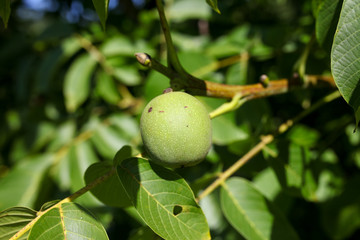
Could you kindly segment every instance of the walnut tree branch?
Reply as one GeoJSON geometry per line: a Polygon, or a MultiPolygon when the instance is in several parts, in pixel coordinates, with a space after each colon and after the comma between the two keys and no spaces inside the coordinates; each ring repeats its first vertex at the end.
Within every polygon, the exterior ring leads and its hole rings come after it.
{"type": "Polygon", "coordinates": [[[336,88],[336,84],[331,76],[313,75],[305,75],[303,81],[296,75],[289,79],[283,78],[285,79],[266,81],[266,84],[260,82],[255,84],[243,85],[232,85],[216,83],[199,79],[189,74],[183,74],[177,72],[171,68],[165,66],[149,56],[148,54],[142,53],[135,54],[138,61],[143,65],[161,73],[171,79],[170,80],[171,87],[176,90],[183,89],[187,92],[194,95],[205,96],[220,98],[231,99],[238,95],[248,100],[257,98],[261,98],[284,93],[288,92],[293,89],[301,88],[324,87],[336,88]]]}

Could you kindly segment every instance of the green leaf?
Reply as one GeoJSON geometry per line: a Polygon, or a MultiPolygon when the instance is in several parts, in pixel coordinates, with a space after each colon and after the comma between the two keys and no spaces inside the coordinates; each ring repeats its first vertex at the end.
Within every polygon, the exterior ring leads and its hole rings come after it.
{"type": "Polygon", "coordinates": [[[209,19],[211,16],[211,11],[202,0],[184,0],[180,1],[176,1],[172,4],[170,6],[168,10],[168,14],[170,17],[171,21],[178,21],[180,22],[185,20],[194,19],[209,19]]]}
{"type": "Polygon", "coordinates": [[[38,69],[36,73],[35,91],[39,94],[39,93],[43,94],[47,92],[50,86],[50,84],[51,80],[54,75],[55,74],[60,62],[59,61],[62,55],[62,49],[60,48],[56,48],[52,50],[47,52],[46,53],[46,54],[42,60],[38,69]]]}
{"type": "MultiPolygon", "coordinates": [[[[70,174],[70,182],[71,180],[70,191],[75,192],[85,186],[85,181],[83,177],[87,168],[92,164],[99,161],[99,160],[94,151],[89,141],[86,141],[72,146],[69,151],[67,160],[69,161],[69,168],[68,170],[70,174]]],[[[93,206],[99,206],[100,202],[93,196],[88,192],[75,200],[79,203],[93,206]]]]}
{"type": "Polygon", "coordinates": [[[103,71],[99,71],[96,76],[97,80],[96,85],[96,89],[99,96],[107,102],[115,105],[119,103],[121,99],[121,97],[118,90],[114,80],[113,80],[111,76],[107,74],[103,71]]]}
{"type": "Polygon", "coordinates": [[[344,186],[344,174],[341,167],[340,168],[339,160],[335,152],[331,149],[326,149],[316,161],[315,164],[317,164],[316,171],[317,175],[316,177],[318,184],[316,191],[316,196],[317,202],[325,202],[330,200],[342,193],[344,186]]]}
{"type": "MultiPolygon", "coordinates": [[[[0,240],[7,240],[14,235],[36,217],[36,211],[29,208],[21,207],[13,207],[0,212],[0,240]]],[[[26,239],[28,234],[24,234],[20,239],[26,239]]]]}
{"type": "Polygon", "coordinates": [[[0,184],[0,209],[4,209],[18,205],[29,207],[33,207],[36,202],[42,186],[44,178],[50,165],[54,160],[52,155],[47,154],[43,154],[40,156],[35,156],[28,159],[23,159],[23,161],[14,167],[5,177],[1,179],[0,184]]]}
{"type": "Polygon", "coordinates": [[[32,228],[29,235],[29,240],[50,239],[91,239],[95,239],[99,240],[108,239],[108,237],[105,230],[99,221],[87,210],[76,203],[69,202],[61,204],[59,207],[54,208],[42,215],[32,228]]]}
{"type": "Polygon", "coordinates": [[[158,72],[154,71],[150,71],[150,72],[145,82],[144,91],[144,96],[147,102],[148,102],[155,97],[161,94],[162,94],[163,90],[169,87],[169,80],[163,75],[158,72]]]}
{"type": "Polygon", "coordinates": [[[219,145],[224,145],[235,142],[235,141],[244,140],[248,138],[249,137],[248,133],[244,130],[238,127],[233,120],[234,118],[234,113],[229,113],[225,115],[222,115],[213,119],[212,118],[213,136],[213,142],[219,145]]]}
{"type": "Polygon", "coordinates": [[[96,131],[94,135],[91,139],[94,145],[101,155],[107,158],[112,159],[118,150],[122,147],[128,143],[126,139],[122,134],[116,131],[114,127],[105,126],[101,124],[96,128],[96,131]]]}
{"type": "Polygon", "coordinates": [[[337,29],[334,40],[331,55],[331,69],[337,86],[341,94],[349,105],[356,111],[357,111],[360,105],[360,45],[358,44],[360,37],[360,31],[358,31],[360,27],[360,17],[358,13],[360,12],[360,6],[356,0],[344,0],[337,29]]]}
{"type": "Polygon", "coordinates": [[[218,9],[218,5],[217,0],[206,0],[206,1],[213,9],[215,11],[220,14],[221,14],[220,10],[218,9]]]}
{"type": "Polygon", "coordinates": [[[253,180],[253,185],[268,199],[272,201],[276,199],[277,195],[281,192],[281,187],[278,181],[277,177],[274,172],[271,168],[266,168],[266,169],[258,173],[253,180]]]}
{"type": "Polygon", "coordinates": [[[359,125],[360,117],[360,108],[359,106],[355,112],[356,125],[354,131],[356,130],[359,125]]]}
{"type": "Polygon", "coordinates": [[[134,86],[140,84],[141,80],[138,70],[135,66],[122,66],[120,67],[114,67],[114,76],[118,81],[127,85],[128,86],[134,86]]]}
{"type": "Polygon", "coordinates": [[[88,95],[89,97],[91,76],[96,65],[96,61],[88,54],[83,54],[74,61],[67,72],[65,76],[64,89],[65,103],[66,107],[69,112],[73,112],[87,99],[88,95]]]}
{"type": "Polygon", "coordinates": [[[106,21],[108,16],[108,12],[109,0],[92,0],[93,4],[98,15],[102,26],[105,31],[106,28],[106,21]]]}
{"type": "Polygon", "coordinates": [[[205,215],[209,226],[212,231],[220,232],[224,230],[228,224],[222,213],[220,203],[218,191],[215,191],[210,194],[201,200],[199,203],[205,215]]]}
{"type": "MultiPolygon", "coordinates": [[[[131,204],[129,199],[118,177],[114,174],[106,180],[92,189],[91,188],[91,193],[98,199],[105,204],[109,206],[116,207],[123,207],[128,206],[131,204]]],[[[113,168],[113,164],[110,162],[99,162],[101,163],[96,163],[92,165],[86,170],[84,178],[87,184],[104,175],[111,171],[113,168]]]]}
{"type": "Polygon", "coordinates": [[[161,238],[152,231],[151,228],[147,227],[148,226],[145,226],[141,227],[132,232],[128,240],[148,240],[150,239],[155,240],[159,240],[163,239],[161,238]]]}
{"type": "Polygon", "coordinates": [[[347,180],[346,186],[342,190],[341,195],[327,201],[321,205],[322,215],[322,221],[323,227],[326,232],[330,238],[335,239],[351,239],[351,235],[360,228],[360,192],[356,190],[360,184],[360,179],[359,175],[351,178],[347,180]]]}
{"type": "Polygon", "coordinates": [[[313,15],[316,17],[317,16],[320,4],[324,1],[322,0],[312,0],[312,9],[313,15]]]}
{"type": "Polygon", "coordinates": [[[295,143],[300,146],[308,147],[312,147],[317,144],[317,142],[320,137],[320,136],[319,132],[304,125],[299,124],[295,126],[288,132],[287,136],[289,140],[295,143]]]}
{"type": "Polygon", "coordinates": [[[325,0],[321,2],[321,3],[318,7],[317,13],[315,31],[316,29],[316,37],[320,45],[324,45],[327,40],[330,39],[332,40],[335,32],[336,26],[340,11],[341,5],[341,1],[339,0],[325,0]]]}
{"type": "Polygon", "coordinates": [[[264,239],[275,239],[279,240],[284,239],[299,239],[296,233],[281,211],[263,196],[251,183],[244,179],[237,177],[233,177],[225,182],[222,186],[220,196],[221,194],[221,204],[223,212],[225,216],[232,226],[247,239],[257,240],[264,239]]]}
{"type": "Polygon", "coordinates": [[[205,217],[201,209],[196,202],[192,191],[184,179],[174,172],[141,158],[131,158],[123,161],[117,169],[120,180],[133,204],[143,219],[152,230],[163,238],[168,239],[210,239],[210,235],[208,225],[205,217]]]}
{"type": "Polygon", "coordinates": [[[316,183],[314,174],[313,169],[309,167],[311,159],[309,149],[305,147],[300,146],[294,143],[286,144],[286,142],[282,142],[281,146],[282,146],[279,152],[279,156],[275,159],[269,159],[270,166],[272,167],[275,173],[282,188],[288,192],[297,196],[304,196],[307,200],[316,201],[316,183]]]}
{"type": "Polygon", "coordinates": [[[8,22],[8,20],[10,16],[11,10],[10,6],[11,0],[4,0],[0,1],[0,16],[2,19],[4,23],[5,27],[6,28],[7,28],[8,22]]]}
{"type": "Polygon", "coordinates": [[[130,39],[124,36],[118,35],[115,36],[115,37],[107,39],[101,46],[99,50],[107,57],[126,56],[133,57],[137,49],[134,46],[130,39]]]}
{"type": "Polygon", "coordinates": [[[91,138],[93,144],[101,155],[109,159],[113,159],[118,150],[122,147],[130,142],[135,138],[138,137],[139,131],[139,126],[137,121],[133,118],[127,115],[126,114],[118,114],[113,114],[104,121],[100,122],[98,118],[93,118],[94,134],[91,138]]]}

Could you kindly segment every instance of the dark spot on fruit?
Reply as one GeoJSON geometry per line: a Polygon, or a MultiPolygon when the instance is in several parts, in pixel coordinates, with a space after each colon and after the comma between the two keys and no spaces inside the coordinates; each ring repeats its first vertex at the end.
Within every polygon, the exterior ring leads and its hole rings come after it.
{"type": "Polygon", "coordinates": [[[188,106],[184,106],[184,108],[188,108],[188,106]]]}
{"type": "Polygon", "coordinates": [[[151,106],[148,110],[148,114],[149,113],[152,111],[152,107],[151,106]]]}
{"type": "Polygon", "coordinates": [[[185,126],[188,127],[188,125],[185,126]]]}
{"type": "Polygon", "coordinates": [[[173,209],[173,213],[174,215],[175,216],[181,213],[183,209],[182,210],[182,206],[176,205],[175,205],[173,209]]]}
{"type": "Polygon", "coordinates": [[[173,92],[173,89],[171,88],[166,88],[163,92],[163,94],[173,92]]]}
{"type": "Polygon", "coordinates": [[[160,110],[159,113],[164,113],[164,111],[162,110],[160,110]]]}

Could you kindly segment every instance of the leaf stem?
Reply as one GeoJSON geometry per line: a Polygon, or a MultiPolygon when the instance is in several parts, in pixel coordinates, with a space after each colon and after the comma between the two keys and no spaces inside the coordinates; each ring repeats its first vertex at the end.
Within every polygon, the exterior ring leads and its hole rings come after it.
{"type": "Polygon", "coordinates": [[[235,95],[231,101],[232,102],[225,103],[213,111],[209,114],[211,119],[212,119],[223,114],[234,110],[238,108],[246,102],[246,98],[241,99],[241,95],[239,94],[237,95],[235,95]]]}
{"type": "Polygon", "coordinates": [[[99,184],[104,182],[105,181],[110,177],[116,173],[116,169],[114,166],[111,170],[102,176],[96,179],[92,182],[82,188],[68,197],[62,200],[56,204],[49,208],[44,211],[40,211],[37,213],[37,217],[35,218],[29,223],[20,230],[13,236],[8,240],[17,240],[33,227],[33,226],[41,217],[43,215],[49,211],[60,206],[64,203],[71,202],[75,200],[77,198],[81,196],[99,184]]]}
{"type": "Polygon", "coordinates": [[[339,97],[340,97],[340,93],[337,91],[335,91],[330,94],[326,96],[314,104],[309,108],[305,110],[291,120],[286,121],[286,122],[279,126],[277,133],[272,135],[270,134],[265,136],[261,138],[261,141],[242,157],[229,168],[218,176],[218,178],[202,192],[198,195],[197,202],[198,202],[212,192],[218,187],[222,184],[231,176],[246,163],[256,155],[270,143],[274,140],[276,135],[283,133],[286,131],[297,122],[304,118],[306,116],[313,112],[323,105],[330,102],[339,97]]]}
{"type": "Polygon", "coordinates": [[[172,39],[169,26],[165,15],[164,8],[162,1],[163,0],[156,0],[157,9],[159,14],[160,19],[160,23],[164,34],[167,47],[167,56],[168,66],[173,69],[175,69],[177,73],[183,74],[187,74],[183,67],[182,66],[178,58],[172,39]]]}

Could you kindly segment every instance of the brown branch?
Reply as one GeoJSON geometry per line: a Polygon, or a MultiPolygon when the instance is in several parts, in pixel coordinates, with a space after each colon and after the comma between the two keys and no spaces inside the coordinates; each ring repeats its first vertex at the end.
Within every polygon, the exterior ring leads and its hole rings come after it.
{"type": "Polygon", "coordinates": [[[266,84],[260,82],[255,84],[243,85],[232,85],[216,83],[202,80],[186,73],[177,73],[171,68],[165,66],[149,56],[148,54],[142,53],[137,53],[136,56],[138,62],[145,66],[155,70],[170,78],[170,83],[175,90],[180,88],[193,95],[196,95],[230,99],[239,94],[243,98],[252,99],[265,97],[289,92],[289,90],[300,88],[325,87],[334,88],[336,87],[334,80],[331,76],[313,75],[305,75],[305,76],[302,82],[296,74],[290,79],[284,79],[268,81],[266,84]]]}
{"type": "Polygon", "coordinates": [[[306,75],[304,83],[302,83],[295,78],[289,79],[285,79],[275,80],[269,81],[264,87],[264,84],[260,83],[245,85],[235,85],[221,84],[208,81],[205,81],[191,77],[191,81],[187,81],[184,89],[188,92],[195,95],[199,95],[220,98],[233,98],[236,94],[240,94],[243,98],[252,99],[265,97],[285,93],[290,90],[298,88],[323,87],[328,87],[332,88],[336,87],[335,83],[332,77],[328,76],[314,75],[306,75]]]}

